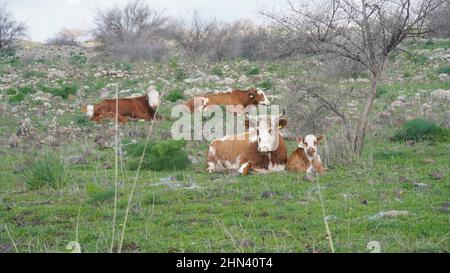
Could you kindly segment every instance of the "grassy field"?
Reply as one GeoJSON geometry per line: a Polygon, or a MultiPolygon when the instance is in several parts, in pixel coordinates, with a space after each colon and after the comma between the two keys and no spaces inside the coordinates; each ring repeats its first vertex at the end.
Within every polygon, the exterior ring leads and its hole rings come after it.
{"type": "MultiPolygon", "coordinates": [[[[208,142],[188,142],[185,151],[196,160],[185,170],[161,171],[142,170],[135,182],[135,172],[127,168],[129,159],[125,154],[119,157],[117,179],[118,192],[114,250],[117,250],[130,195],[136,181],[123,243],[122,252],[331,252],[331,243],[336,252],[370,252],[366,245],[372,241],[380,242],[382,252],[450,252],[450,144],[446,142],[418,141],[413,143],[393,142],[388,139],[397,128],[386,123],[369,132],[363,156],[350,163],[329,162],[327,173],[314,181],[307,181],[302,174],[288,172],[244,177],[230,174],[206,174],[204,157],[208,142]],[[331,236],[326,232],[327,223],[331,236]]],[[[145,90],[151,80],[163,94],[173,101],[186,97],[181,90],[196,88],[213,90],[226,87],[227,83],[187,83],[183,81],[200,70],[207,74],[233,78],[235,87],[264,86],[270,95],[280,95],[285,79],[306,74],[309,63],[298,63],[287,68],[280,64],[234,62],[217,64],[193,65],[176,61],[154,64],[106,64],[90,63],[75,53],[66,60],[27,63],[16,59],[2,59],[1,79],[0,130],[2,138],[0,149],[0,252],[67,252],[66,245],[72,241],[80,242],[82,252],[108,252],[111,246],[116,178],[114,149],[100,148],[95,138],[104,137],[114,140],[114,123],[94,125],[78,110],[83,103],[99,101],[99,92],[113,82],[126,94],[145,90]],[[56,189],[51,187],[29,188],[27,170],[32,162],[51,154],[62,162],[70,156],[81,156],[85,162],[68,165],[69,182],[56,189]],[[34,132],[31,137],[20,138],[20,144],[12,145],[7,139],[21,128],[21,121],[26,117],[30,118],[34,132]],[[43,91],[63,98],[49,100],[51,107],[31,98],[37,91],[43,91]],[[50,143],[43,141],[53,127],[52,121],[56,116],[57,127],[71,132],[61,133],[50,143]],[[107,69],[120,69],[129,75],[125,78],[93,75],[107,69]],[[54,67],[65,72],[65,76],[51,76],[54,67]],[[247,75],[248,82],[237,81],[241,74],[247,75]],[[64,110],[62,114],[56,114],[59,108],[64,110]]],[[[421,90],[450,89],[448,82],[438,80],[438,68],[448,66],[444,61],[426,60],[424,65],[417,65],[407,57],[397,56],[383,81],[372,119],[376,125],[379,115],[400,95],[413,96],[421,90]],[[422,76],[414,79],[409,73],[422,76]]],[[[151,123],[131,122],[120,129],[119,140],[144,140],[151,123]]],[[[151,139],[166,139],[173,121],[155,122],[151,139]]],[[[412,50],[447,48],[449,42],[430,43],[407,43],[412,50]]],[[[439,100],[437,118],[444,120],[449,104],[439,100]]],[[[159,112],[167,117],[175,102],[165,101],[159,112]]],[[[364,89],[367,83],[346,82],[341,85],[364,89]]],[[[400,112],[418,113],[413,106],[400,112]]],[[[289,142],[289,153],[295,148],[295,143],[289,142]]],[[[323,144],[320,153],[329,149],[323,144]]],[[[328,138],[333,133],[325,132],[328,138]]]]}

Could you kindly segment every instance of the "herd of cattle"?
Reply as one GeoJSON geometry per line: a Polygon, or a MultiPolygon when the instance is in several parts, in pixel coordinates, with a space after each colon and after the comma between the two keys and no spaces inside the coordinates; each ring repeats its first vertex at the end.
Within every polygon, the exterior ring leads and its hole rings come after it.
{"type": "MultiPolygon", "coordinates": [[[[266,173],[286,170],[311,173],[321,173],[325,172],[321,159],[317,152],[319,144],[324,140],[324,136],[307,135],[306,137],[300,136],[296,138],[298,146],[288,158],[286,145],[280,130],[287,125],[287,120],[279,117],[265,116],[260,116],[250,122],[246,121],[247,130],[243,133],[228,136],[212,141],[207,152],[207,172],[238,172],[243,175],[247,175],[251,171],[257,173],[266,173]]],[[[155,113],[160,103],[160,94],[152,85],[145,96],[104,100],[97,104],[84,106],[83,110],[92,121],[99,122],[105,119],[116,119],[124,125],[129,119],[150,120],[163,118],[155,113]]],[[[271,104],[263,91],[252,88],[247,90],[235,90],[224,92],[209,93],[192,99],[185,103],[190,112],[202,111],[205,106],[212,105],[232,106],[269,105],[271,104]]]]}

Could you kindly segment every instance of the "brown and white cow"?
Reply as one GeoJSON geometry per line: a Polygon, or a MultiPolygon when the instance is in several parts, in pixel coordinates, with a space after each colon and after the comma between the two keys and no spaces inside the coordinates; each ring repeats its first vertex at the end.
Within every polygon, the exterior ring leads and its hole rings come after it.
{"type": "Polygon", "coordinates": [[[201,110],[205,107],[209,105],[228,105],[235,106],[242,105],[244,108],[250,105],[271,105],[264,92],[265,91],[254,89],[256,88],[251,88],[247,90],[242,90],[236,89],[226,92],[208,93],[201,96],[197,96],[186,103],[186,105],[190,110],[192,112],[201,110]]]}
{"type": "Polygon", "coordinates": [[[244,133],[225,137],[221,139],[217,139],[212,142],[207,153],[207,171],[211,173],[214,172],[231,172],[236,171],[243,175],[247,175],[251,171],[258,173],[265,173],[285,170],[285,165],[287,161],[287,152],[285,142],[279,130],[287,125],[287,120],[265,116],[258,118],[254,127],[252,123],[250,130],[244,133]]]}
{"type": "Polygon", "coordinates": [[[106,118],[115,119],[116,115],[116,104],[118,104],[117,114],[119,123],[127,123],[128,118],[135,119],[151,120],[158,117],[155,113],[159,103],[159,93],[154,88],[150,87],[146,96],[142,96],[130,98],[106,99],[96,105],[88,105],[83,108],[83,111],[86,112],[88,117],[95,122],[99,122],[106,118]]]}
{"type": "Polygon", "coordinates": [[[325,137],[321,135],[317,137],[313,135],[307,135],[306,137],[300,136],[297,137],[296,140],[298,144],[298,147],[290,156],[287,163],[287,170],[292,171],[305,172],[309,174],[316,172],[321,174],[325,172],[325,169],[322,164],[321,158],[318,154],[318,145],[323,141],[325,137]]]}

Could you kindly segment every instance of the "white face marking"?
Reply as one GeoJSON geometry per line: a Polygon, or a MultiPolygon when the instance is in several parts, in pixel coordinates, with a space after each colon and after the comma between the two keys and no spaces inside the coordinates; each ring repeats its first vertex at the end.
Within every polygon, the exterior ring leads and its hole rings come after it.
{"type": "Polygon", "coordinates": [[[147,94],[149,106],[154,109],[156,109],[160,104],[160,95],[158,91],[152,86],[151,86],[148,91],[148,94],[147,94]]]}
{"type": "Polygon", "coordinates": [[[94,115],[94,106],[92,105],[87,105],[86,109],[86,113],[89,118],[92,118],[94,115]]]}
{"type": "Polygon", "coordinates": [[[307,135],[304,140],[303,143],[299,143],[298,147],[304,149],[305,152],[309,160],[311,160],[315,157],[317,156],[317,152],[318,148],[317,144],[317,140],[316,136],[312,135],[307,135]]]}
{"type": "Polygon", "coordinates": [[[270,104],[270,102],[267,97],[265,93],[263,93],[265,92],[261,90],[257,90],[258,94],[262,96],[263,98],[263,100],[259,102],[259,104],[264,105],[265,105],[269,106],[270,104]]]}
{"type": "Polygon", "coordinates": [[[258,148],[258,152],[268,152],[275,151],[278,147],[279,141],[278,136],[275,124],[278,123],[275,118],[266,116],[264,117],[260,117],[259,119],[257,131],[260,134],[257,134],[258,148]]]}

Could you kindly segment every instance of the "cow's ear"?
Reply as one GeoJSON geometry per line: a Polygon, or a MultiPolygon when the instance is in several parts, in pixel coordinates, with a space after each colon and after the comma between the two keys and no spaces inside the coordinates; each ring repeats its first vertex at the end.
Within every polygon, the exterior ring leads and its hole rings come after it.
{"type": "Polygon", "coordinates": [[[304,137],[301,135],[300,135],[296,137],[296,142],[298,143],[298,147],[300,148],[304,148],[304,137]]]}
{"type": "Polygon", "coordinates": [[[280,119],[279,122],[279,129],[282,129],[286,127],[288,123],[287,119],[280,119]]]}
{"type": "Polygon", "coordinates": [[[324,141],[322,140],[325,140],[325,136],[323,135],[321,135],[317,137],[317,144],[319,144],[324,141]]]}

